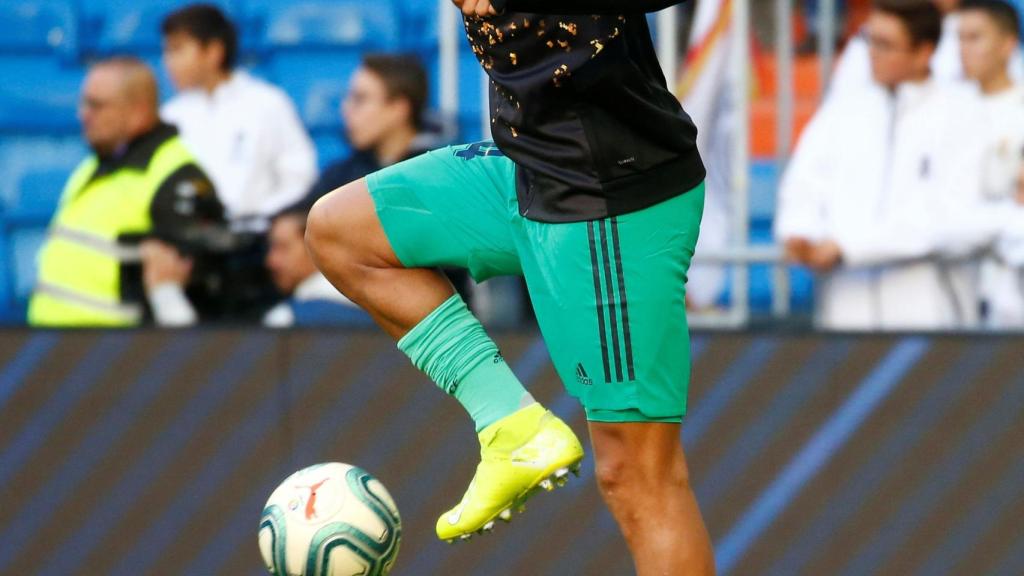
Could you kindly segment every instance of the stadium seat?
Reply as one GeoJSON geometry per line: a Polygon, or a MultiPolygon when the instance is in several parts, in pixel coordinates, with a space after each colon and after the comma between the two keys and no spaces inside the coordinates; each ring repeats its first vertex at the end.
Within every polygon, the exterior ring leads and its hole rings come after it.
{"type": "Polygon", "coordinates": [[[78,127],[76,112],[79,91],[84,72],[80,67],[67,67],[52,56],[38,56],[26,57],[0,56],[0,112],[0,132],[9,133],[15,132],[52,133],[64,134],[77,131],[78,127]]]}
{"type": "Polygon", "coordinates": [[[438,3],[434,0],[408,0],[401,3],[401,8],[398,12],[400,34],[398,50],[417,53],[432,52],[436,53],[438,38],[438,3]]]}
{"type": "Polygon", "coordinates": [[[485,83],[484,73],[479,62],[469,49],[460,46],[459,71],[459,120],[459,139],[466,142],[479,140],[484,137],[483,130],[484,120],[482,115],[485,109],[485,101],[486,95],[484,91],[485,83]]]}
{"type": "Polygon", "coordinates": [[[339,49],[328,51],[317,50],[313,51],[301,50],[278,53],[257,70],[269,80],[286,90],[293,99],[306,126],[314,133],[326,131],[337,132],[341,127],[339,108],[351,75],[359,65],[361,58],[359,51],[339,49]]]}
{"type": "Polygon", "coordinates": [[[750,172],[749,188],[750,218],[755,219],[763,219],[770,222],[774,216],[776,201],[776,192],[781,176],[775,158],[753,158],[751,163],[750,172]]]}
{"type": "Polygon", "coordinates": [[[344,136],[341,130],[334,132],[325,132],[313,135],[313,139],[317,152],[318,162],[322,169],[331,164],[349,156],[351,149],[344,136]]]}
{"type": "Polygon", "coordinates": [[[0,174],[4,174],[4,178],[0,179],[0,213],[6,214],[8,218],[30,218],[31,222],[48,221],[47,212],[52,212],[64,183],[75,167],[87,155],[87,149],[78,137],[53,138],[49,137],[9,137],[0,138],[0,174]]]}
{"type": "Polygon", "coordinates": [[[77,56],[78,18],[74,3],[69,0],[4,0],[0,5],[0,53],[9,54],[57,54],[67,57],[77,56]]]}
{"type": "Polygon", "coordinates": [[[394,50],[399,37],[398,22],[392,2],[367,2],[363,0],[303,0],[295,2],[281,2],[277,0],[247,0],[246,18],[255,28],[257,47],[262,50],[297,48],[305,49],[346,47],[373,50],[394,50]]]}
{"type": "Polygon", "coordinates": [[[13,256],[13,297],[17,305],[24,306],[32,292],[35,282],[38,268],[37,259],[39,251],[46,238],[46,226],[34,226],[32,227],[17,227],[12,230],[8,238],[9,248],[13,256]]]}
{"type": "MultiPolygon", "coordinates": [[[[196,2],[189,0],[83,0],[83,9],[88,38],[94,39],[85,43],[84,49],[91,53],[105,54],[118,53],[154,53],[160,50],[162,41],[160,29],[163,18],[172,10],[196,2]]],[[[210,3],[218,6],[230,15],[237,16],[236,2],[229,0],[214,0],[210,3]]]]}
{"type": "Polygon", "coordinates": [[[7,240],[3,224],[3,216],[0,212],[0,264],[0,310],[0,326],[15,324],[20,320],[13,297],[13,279],[11,275],[11,268],[12,254],[7,245],[7,240]]]}
{"type": "Polygon", "coordinates": [[[9,219],[19,221],[46,224],[52,217],[58,205],[65,184],[69,176],[69,172],[65,168],[53,167],[45,167],[37,169],[31,169],[22,176],[20,180],[17,200],[7,213],[9,219]]]}

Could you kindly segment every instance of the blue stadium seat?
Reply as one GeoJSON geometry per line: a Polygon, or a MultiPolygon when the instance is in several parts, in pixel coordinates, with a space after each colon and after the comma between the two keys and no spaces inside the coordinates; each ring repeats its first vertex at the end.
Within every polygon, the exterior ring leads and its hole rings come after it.
{"type": "Polygon", "coordinates": [[[329,51],[317,50],[313,51],[299,50],[280,53],[267,61],[259,70],[272,82],[286,90],[293,99],[306,126],[313,132],[337,132],[341,130],[340,105],[351,76],[360,63],[361,57],[358,51],[341,49],[329,51]]]}
{"type": "Polygon", "coordinates": [[[771,221],[775,212],[776,198],[776,191],[779,183],[780,177],[777,161],[773,158],[754,158],[751,164],[750,177],[750,210],[751,218],[771,221]]]}
{"type": "Polygon", "coordinates": [[[3,0],[0,5],[0,53],[35,54],[58,54],[68,57],[77,56],[78,25],[78,16],[73,2],[69,0],[3,0]]]}
{"type": "Polygon", "coordinates": [[[422,53],[431,51],[436,52],[438,39],[438,3],[434,0],[407,0],[401,3],[398,13],[400,32],[399,44],[396,49],[404,51],[422,53]]]}
{"type": "Polygon", "coordinates": [[[337,132],[332,132],[314,133],[313,139],[317,152],[319,165],[323,168],[335,162],[348,157],[351,153],[351,149],[340,128],[337,132]]]}
{"type": "Polygon", "coordinates": [[[479,62],[469,49],[465,48],[460,51],[459,66],[459,139],[464,142],[477,141],[483,138],[483,123],[482,114],[485,109],[484,74],[479,62]]]}
{"type": "Polygon", "coordinates": [[[55,206],[64,182],[87,153],[87,148],[78,137],[66,137],[62,138],[44,137],[7,136],[0,139],[0,174],[5,175],[0,181],[0,214],[5,214],[8,220],[32,223],[46,223],[48,216],[55,206]]]}
{"type": "MultiPolygon", "coordinates": [[[[190,4],[195,4],[195,0],[83,0],[83,9],[88,33],[85,37],[93,39],[85,43],[84,48],[90,52],[102,54],[121,53],[154,53],[161,49],[161,24],[165,16],[173,10],[190,4]]],[[[229,0],[203,0],[218,6],[231,16],[237,16],[236,2],[229,0]]]]}
{"type": "Polygon", "coordinates": [[[380,50],[395,49],[399,37],[398,20],[394,6],[389,1],[368,2],[364,0],[301,0],[294,2],[282,2],[278,0],[247,0],[246,17],[256,29],[256,41],[260,49],[317,48],[329,48],[346,47],[380,50]]]}
{"type": "Polygon", "coordinates": [[[78,131],[76,115],[78,95],[84,74],[82,68],[65,66],[52,56],[38,56],[26,57],[0,56],[0,132],[67,133],[78,131]]]}
{"type": "Polygon", "coordinates": [[[21,320],[13,295],[14,290],[11,263],[13,255],[7,245],[7,238],[3,223],[3,216],[0,212],[0,326],[16,324],[21,320]]]}
{"type": "Polygon", "coordinates": [[[38,267],[37,262],[38,253],[45,240],[47,231],[45,226],[36,226],[32,227],[16,228],[8,236],[9,248],[13,256],[13,297],[17,304],[23,306],[30,296],[36,280],[38,267]]]}
{"type": "Polygon", "coordinates": [[[56,209],[62,194],[63,188],[69,176],[68,170],[60,167],[44,167],[36,169],[31,169],[22,176],[20,180],[17,200],[8,212],[8,218],[46,224],[51,219],[56,209]]]}

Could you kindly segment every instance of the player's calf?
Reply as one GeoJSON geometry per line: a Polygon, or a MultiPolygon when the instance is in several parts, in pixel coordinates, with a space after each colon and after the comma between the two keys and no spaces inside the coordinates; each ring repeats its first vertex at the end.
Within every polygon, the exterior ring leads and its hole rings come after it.
{"type": "Polygon", "coordinates": [[[714,562],[709,539],[690,484],[685,459],[679,439],[679,424],[623,423],[591,423],[591,433],[595,451],[597,480],[601,493],[617,521],[630,549],[640,576],[670,575],[714,575],[714,562]]]}

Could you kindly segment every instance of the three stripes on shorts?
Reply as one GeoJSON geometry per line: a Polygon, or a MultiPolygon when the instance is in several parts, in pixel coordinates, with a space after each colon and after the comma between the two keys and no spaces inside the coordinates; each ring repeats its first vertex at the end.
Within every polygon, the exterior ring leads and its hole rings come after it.
{"type": "Polygon", "coordinates": [[[594,280],[595,299],[605,381],[619,383],[635,380],[634,362],[629,323],[628,302],[621,253],[617,218],[613,217],[609,219],[587,222],[590,251],[594,280]]]}

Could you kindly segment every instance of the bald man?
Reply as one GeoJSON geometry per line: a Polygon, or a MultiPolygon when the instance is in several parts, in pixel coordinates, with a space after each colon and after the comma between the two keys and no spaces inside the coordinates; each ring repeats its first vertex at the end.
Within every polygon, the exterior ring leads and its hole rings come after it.
{"type": "Polygon", "coordinates": [[[69,179],[39,258],[40,270],[27,315],[31,325],[54,327],[127,327],[141,325],[147,318],[178,317],[173,310],[185,304],[178,289],[169,298],[162,296],[167,283],[180,283],[191,274],[192,261],[179,252],[195,244],[195,239],[223,223],[223,211],[211,183],[180,140],[176,129],[158,120],[158,88],[152,71],[139,59],[120,57],[97,62],[89,71],[82,90],[79,113],[83,136],[94,152],[81,163],[69,179]]]}

